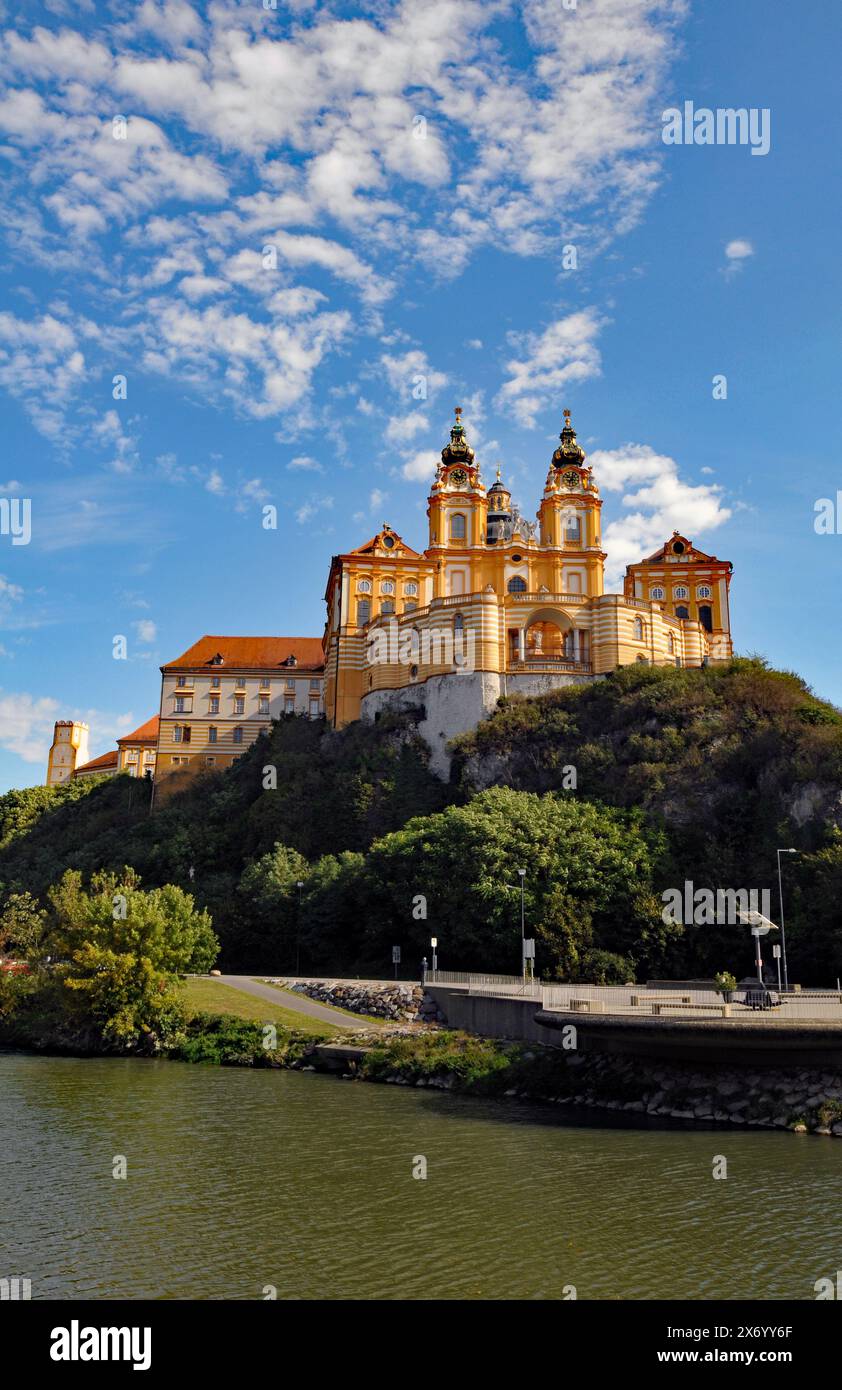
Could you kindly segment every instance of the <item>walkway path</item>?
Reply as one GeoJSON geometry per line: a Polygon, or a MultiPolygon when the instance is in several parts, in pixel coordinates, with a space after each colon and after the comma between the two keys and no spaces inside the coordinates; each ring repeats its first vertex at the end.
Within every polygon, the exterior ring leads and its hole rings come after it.
{"type": "Polygon", "coordinates": [[[282,1007],[305,1015],[318,1021],[340,1027],[346,1026],[358,1029],[375,1028],[382,1025],[373,1023],[352,1013],[322,1004],[307,997],[284,989],[261,983],[248,976],[222,975],[211,978],[282,1007]]]}

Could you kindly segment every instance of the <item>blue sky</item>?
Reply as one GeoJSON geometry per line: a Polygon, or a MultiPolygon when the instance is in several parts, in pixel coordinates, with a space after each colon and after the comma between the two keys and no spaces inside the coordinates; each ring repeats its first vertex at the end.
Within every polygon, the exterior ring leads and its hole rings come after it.
{"type": "Polygon", "coordinates": [[[158,709],[159,668],[204,633],[321,634],[329,556],[363,542],[385,520],[422,548],[427,483],[458,403],[487,478],[499,463],[524,512],[534,513],[566,405],[601,484],[611,589],[627,562],[654,549],[675,527],[735,566],[731,611],[736,648],[802,673],[820,694],[842,704],[838,623],[842,536],[814,532],[814,503],[842,488],[837,392],[840,204],[836,87],[842,13],[834,0],[795,5],[778,0],[537,0],[418,0],[392,5],[138,3],[0,3],[0,144],[5,235],[0,267],[0,376],[4,441],[0,497],[32,500],[32,541],[16,546],[0,534],[0,788],[41,782],[54,718],[87,717],[93,757],[158,709]],[[771,148],[663,144],[661,112],[684,105],[770,109],[771,148]],[[278,506],[278,530],[262,528],[265,504],[278,506]],[[115,635],[128,637],[128,661],[112,659],[115,635]],[[727,399],[713,399],[713,377],[727,377],[727,399]],[[112,398],[116,375],[127,377],[127,399],[112,398]],[[576,246],[576,268],[565,268],[564,246],[576,246]]]}

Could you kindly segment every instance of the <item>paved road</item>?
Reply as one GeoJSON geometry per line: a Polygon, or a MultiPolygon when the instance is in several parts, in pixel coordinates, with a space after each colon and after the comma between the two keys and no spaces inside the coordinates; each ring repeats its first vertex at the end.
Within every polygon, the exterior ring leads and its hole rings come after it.
{"type": "Polygon", "coordinates": [[[233,975],[223,975],[219,977],[210,977],[244,992],[295,1012],[303,1014],[322,1023],[360,1028],[377,1027],[366,1019],[359,1018],[353,1014],[326,1006],[303,995],[260,983],[250,977],[233,975]]]}

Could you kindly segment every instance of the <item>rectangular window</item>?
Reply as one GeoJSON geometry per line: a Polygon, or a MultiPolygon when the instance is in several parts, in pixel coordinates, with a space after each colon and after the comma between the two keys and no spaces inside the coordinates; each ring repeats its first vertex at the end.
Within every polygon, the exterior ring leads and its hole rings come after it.
{"type": "Polygon", "coordinates": [[[244,714],[244,697],[236,697],[234,704],[234,714],[244,714]]]}
{"type": "Polygon", "coordinates": [[[284,699],[284,714],[294,714],[294,697],[290,696],[286,696],[284,699]]]}
{"type": "Polygon", "coordinates": [[[405,600],[404,605],[404,612],[409,612],[417,610],[417,602],[414,600],[405,600]]]}
{"type": "Polygon", "coordinates": [[[209,702],[209,712],[211,715],[215,715],[219,713],[219,696],[211,696],[209,702]]]}
{"type": "Polygon", "coordinates": [[[209,743],[217,743],[217,728],[214,726],[210,726],[208,733],[208,739],[209,743]]]}
{"type": "Polygon", "coordinates": [[[175,697],[175,713],[188,713],[192,712],[192,697],[175,697]]]}
{"type": "Polygon", "coordinates": [[[183,742],[187,743],[191,741],[191,726],[183,726],[183,742]]]}
{"type": "Polygon", "coordinates": [[[369,623],[371,616],[371,601],[368,599],[360,599],[357,603],[357,622],[359,626],[363,626],[369,623]]]}
{"type": "Polygon", "coordinates": [[[295,690],[295,682],[294,678],[287,678],[285,685],[287,690],[295,690]]]}
{"type": "Polygon", "coordinates": [[[261,696],[259,699],[259,703],[258,712],[261,714],[269,714],[270,711],[269,706],[269,696],[261,696]]]}
{"type": "Polygon", "coordinates": [[[181,743],[182,739],[182,730],[181,726],[175,726],[173,732],[173,741],[181,743]]]}
{"type": "Polygon", "coordinates": [[[213,676],[211,679],[211,687],[214,689],[220,689],[221,679],[219,676],[213,676]]]}
{"type": "Polygon", "coordinates": [[[386,615],[390,615],[395,613],[395,605],[394,600],[383,600],[381,604],[381,614],[386,615]]]}
{"type": "Polygon", "coordinates": [[[177,687],[182,688],[186,686],[187,682],[187,678],[184,676],[177,676],[177,687]]]}
{"type": "Polygon", "coordinates": [[[316,679],[310,679],[309,685],[310,691],[319,691],[321,683],[319,679],[315,678],[316,679]]]}

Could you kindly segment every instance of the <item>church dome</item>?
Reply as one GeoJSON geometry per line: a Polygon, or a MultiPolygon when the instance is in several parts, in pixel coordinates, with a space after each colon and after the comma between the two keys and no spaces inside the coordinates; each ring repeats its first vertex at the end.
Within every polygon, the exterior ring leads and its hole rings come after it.
{"type": "Polygon", "coordinates": [[[495,483],[488,489],[488,502],[489,512],[508,513],[510,508],[511,494],[502,481],[499,467],[498,469],[495,483]]]}
{"type": "Polygon", "coordinates": [[[552,456],[552,466],[558,469],[568,466],[583,467],[586,456],[585,452],[577,442],[576,433],[570,422],[570,409],[565,409],[563,413],[565,418],[565,423],[560,435],[560,444],[552,456]]]}
{"type": "Polygon", "coordinates": [[[465,430],[461,420],[462,408],[456,406],[455,411],[456,420],[450,432],[450,443],[442,450],[441,457],[443,466],[458,464],[471,468],[474,462],[474,452],[468,444],[465,434],[465,430]]]}

